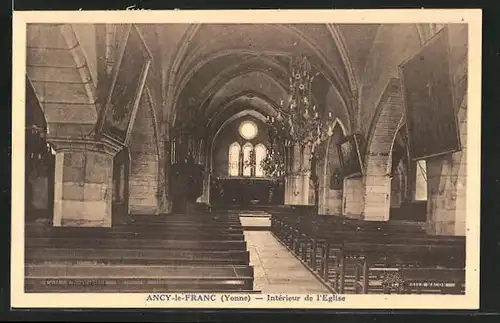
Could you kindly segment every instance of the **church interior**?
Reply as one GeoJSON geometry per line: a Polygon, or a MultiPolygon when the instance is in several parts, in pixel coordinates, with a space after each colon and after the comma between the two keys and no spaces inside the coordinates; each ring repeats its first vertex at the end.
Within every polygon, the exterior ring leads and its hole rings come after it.
{"type": "Polygon", "coordinates": [[[409,24],[28,24],[26,70],[25,219],[25,292],[205,292],[407,294],[465,294],[467,99],[467,24],[409,24]]]}

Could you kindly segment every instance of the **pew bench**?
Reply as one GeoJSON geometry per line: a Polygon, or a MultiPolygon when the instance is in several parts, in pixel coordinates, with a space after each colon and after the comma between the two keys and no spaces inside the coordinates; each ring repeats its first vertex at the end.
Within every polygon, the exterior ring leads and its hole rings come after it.
{"type": "MultiPolygon", "coordinates": [[[[321,216],[312,217],[280,214],[272,217],[271,230],[299,259],[325,282],[341,293],[347,292],[361,293],[374,292],[368,290],[369,282],[376,282],[381,280],[375,273],[412,270],[421,274],[434,272],[437,276],[424,276],[419,278],[422,284],[415,282],[414,286],[451,286],[453,283],[424,283],[439,280],[441,274],[451,270],[458,275],[464,272],[465,262],[465,237],[454,237],[430,236],[426,234],[424,226],[418,223],[367,221],[321,216]]],[[[458,291],[442,287],[441,292],[448,293],[458,291]]],[[[431,291],[424,288],[419,293],[426,293],[431,291]]],[[[457,278],[458,283],[454,285],[459,286],[462,282],[457,278]]]]}
{"type": "Polygon", "coordinates": [[[102,248],[98,249],[80,248],[37,248],[27,248],[25,254],[25,262],[32,264],[43,264],[60,263],[71,264],[91,263],[100,264],[119,264],[168,265],[190,264],[197,265],[219,264],[238,265],[244,265],[249,263],[249,252],[245,250],[215,251],[211,250],[153,249],[120,249],[102,248]]]}
{"type": "Polygon", "coordinates": [[[228,233],[221,231],[215,231],[213,232],[200,230],[172,231],[151,232],[145,231],[134,232],[132,231],[116,231],[112,229],[84,228],[52,228],[45,231],[35,231],[26,233],[27,237],[32,238],[38,237],[39,238],[45,237],[58,238],[85,238],[90,237],[96,239],[110,238],[119,239],[128,239],[132,240],[139,239],[157,239],[180,240],[231,240],[235,241],[244,239],[243,231],[236,233],[228,233]]]}
{"type": "Polygon", "coordinates": [[[98,239],[86,237],[87,238],[55,238],[43,237],[41,238],[30,238],[26,239],[25,247],[30,248],[56,248],[60,247],[75,248],[87,248],[98,249],[102,248],[123,249],[132,249],[136,248],[145,249],[189,250],[221,251],[240,250],[247,250],[247,245],[246,241],[242,240],[233,241],[229,240],[222,241],[218,240],[207,240],[203,241],[195,240],[178,240],[156,239],[124,239],[106,238],[98,239]]]}
{"type": "Polygon", "coordinates": [[[110,265],[36,265],[31,264],[25,266],[25,292],[92,292],[96,293],[157,292],[211,292],[251,291],[253,287],[253,267],[249,266],[158,266],[110,265]]]}
{"type": "MultiPolygon", "coordinates": [[[[464,246],[459,244],[455,245],[434,243],[425,245],[420,241],[415,242],[410,239],[401,244],[395,244],[379,242],[375,243],[345,242],[341,250],[337,252],[335,265],[333,269],[336,279],[333,283],[340,293],[344,293],[346,286],[346,279],[350,278],[355,293],[368,293],[368,287],[372,279],[381,279],[377,277],[372,273],[387,273],[383,270],[394,269],[400,270],[405,269],[424,269],[434,268],[436,273],[440,270],[463,270],[465,267],[465,253],[464,246]],[[364,287],[359,290],[359,285],[364,287]]],[[[431,276],[423,278],[430,280],[435,278],[431,276]]],[[[426,273],[433,274],[432,270],[426,273]]]]}

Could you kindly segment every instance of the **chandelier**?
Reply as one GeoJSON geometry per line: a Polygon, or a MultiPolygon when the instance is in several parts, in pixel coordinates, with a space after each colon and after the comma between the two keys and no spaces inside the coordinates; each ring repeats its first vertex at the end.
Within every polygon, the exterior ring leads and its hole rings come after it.
{"type": "Polygon", "coordinates": [[[290,72],[288,94],[287,100],[281,100],[276,116],[268,116],[267,119],[271,149],[269,149],[268,158],[264,160],[263,167],[268,169],[268,172],[277,175],[285,175],[285,161],[282,150],[289,150],[293,147],[298,146],[301,148],[310,147],[311,157],[311,163],[315,165],[316,160],[319,156],[319,148],[322,142],[333,134],[333,119],[331,111],[326,115],[318,109],[314,102],[312,91],[312,83],[319,73],[313,74],[310,61],[304,56],[300,55],[292,58],[290,64],[290,72]]]}

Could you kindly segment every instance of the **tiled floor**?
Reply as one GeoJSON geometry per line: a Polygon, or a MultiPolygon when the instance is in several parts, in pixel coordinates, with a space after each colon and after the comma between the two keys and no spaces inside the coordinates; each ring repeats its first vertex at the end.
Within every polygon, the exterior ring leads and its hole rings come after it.
{"type": "Polygon", "coordinates": [[[315,293],[330,293],[286,248],[280,244],[269,231],[246,231],[245,236],[250,254],[250,261],[254,268],[254,289],[262,291],[264,293],[287,293],[292,294],[315,293]]]}

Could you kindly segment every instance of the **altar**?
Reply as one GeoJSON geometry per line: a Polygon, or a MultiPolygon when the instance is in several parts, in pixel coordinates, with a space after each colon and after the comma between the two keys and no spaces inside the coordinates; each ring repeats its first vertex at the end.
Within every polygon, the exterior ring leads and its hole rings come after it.
{"type": "Polygon", "coordinates": [[[221,177],[217,178],[213,178],[211,182],[210,195],[211,199],[210,204],[227,207],[243,207],[281,205],[284,203],[284,186],[282,181],[273,179],[265,178],[233,177],[221,177]]]}

